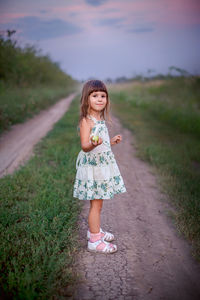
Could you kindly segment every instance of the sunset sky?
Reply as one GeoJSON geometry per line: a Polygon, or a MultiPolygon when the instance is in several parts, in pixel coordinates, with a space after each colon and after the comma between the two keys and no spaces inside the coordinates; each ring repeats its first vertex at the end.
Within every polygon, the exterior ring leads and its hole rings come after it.
{"type": "Polygon", "coordinates": [[[200,0],[87,0],[34,0],[0,0],[0,30],[17,29],[17,40],[23,44],[27,43],[32,44],[41,49],[43,54],[48,54],[54,61],[59,62],[62,69],[76,79],[85,80],[91,77],[102,79],[124,76],[130,77],[140,74],[146,75],[150,68],[153,74],[161,73],[166,74],[170,65],[182,68],[193,74],[200,74],[200,0]]]}

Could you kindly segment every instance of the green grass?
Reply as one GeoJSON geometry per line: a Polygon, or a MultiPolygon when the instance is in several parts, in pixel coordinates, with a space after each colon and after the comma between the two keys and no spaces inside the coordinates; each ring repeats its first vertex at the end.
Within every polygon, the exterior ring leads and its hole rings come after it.
{"type": "Polygon", "coordinates": [[[0,35],[0,80],[8,85],[22,87],[27,87],[40,85],[47,86],[65,86],[73,83],[74,81],[71,76],[67,74],[61,70],[58,63],[52,61],[50,57],[47,55],[42,54],[41,50],[37,49],[34,45],[28,45],[28,44],[24,47],[20,46],[13,38],[4,38],[0,35]]]}
{"type": "Polygon", "coordinates": [[[141,84],[133,84],[110,88],[112,103],[115,112],[120,118],[125,126],[129,128],[135,135],[137,142],[137,153],[143,159],[148,161],[153,165],[162,189],[166,194],[173,205],[176,208],[173,214],[173,218],[178,230],[192,243],[192,253],[200,261],[200,154],[200,82],[199,78],[178,78],[172,80],[164,81],[158,85],[153,83],[141,84]]]}
{"type": "Polygon", "coordinates": [[[14,124],[22,122],[41,110],[46,108],[61,98],[76,90],[78,82],[61,70],[58,63],[54,62],[46,55],[41,54],[41,51],[30,45],[22,47],[13,39],[9,38],[6,39],[0,36],[0,134],[14,124]]]}
{"type": "Polygon", "coordinates": [[[11,87],[4,90],[0,92],[0,134],[6,129],[15,124],[20,123],[31,117],[35,114],[40,112],[40,110],[44,109],[55,103],[62,98],[66,97],[75,90],[75,85],[67,87],[50,87],[40,86],[27,88],[23,88],[11,87]]]}
{"type": "Polygon", "coordinates": [[[1,276],[0,281],[0,285],[5,293],[15,299],[50,299],[55,295],[60,294],[60,288],[73,283],[74,277],[72,266],[74,262],[74,254],[76,253],[78,245],[77,220],[81,207],[80,202],[72,197],[73,184],[75,176],[75,163],[77,155],[80,149],[80,144],[79,137],[77,133],[78,113],[78,99],[72,102],[69,110],[61,120],[56,124],[54,128],[35,148],[35,155],[28,163],[13,174],[0,179],[0,270],[1,276]]]}

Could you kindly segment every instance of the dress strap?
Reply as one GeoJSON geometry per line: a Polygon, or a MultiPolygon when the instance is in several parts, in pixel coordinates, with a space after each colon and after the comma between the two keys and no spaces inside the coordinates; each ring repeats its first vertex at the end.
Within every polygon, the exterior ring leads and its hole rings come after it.
{"type": "Polygon", "coordinates": [[[93,121],[95,123],[99,122],[98,121],[96,118],[90,115],[86,116],[93,121]]]}
{"type": "Polygon", "coordinates": [[[94,117],[90,115],[87,116],[87,117],[92,120],[95,124],[99,124],[99,123],[103,124],[104,122],[104,120],[98,120],[94,117]]]}

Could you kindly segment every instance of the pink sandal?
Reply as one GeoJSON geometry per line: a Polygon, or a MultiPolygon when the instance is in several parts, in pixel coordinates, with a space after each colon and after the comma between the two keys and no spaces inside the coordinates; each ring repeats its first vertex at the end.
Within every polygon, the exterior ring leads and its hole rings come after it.
{"type": "Polygon", "coordinates": [[[102,238],[99,240],[98,240],[95,242],[88,241],[88,251],[93,252],[107,254],[111,254],[116,252],[117,250],[117,246],[114,244],[110,244],[112,243],[107,242],[102,238]]]}
{"type": "MultiPolygon", "coordinates": [[[[113,234],[109,232],[105,231],[103,231],[100,227],[100,232],[104,234],[104,236],[102,237],[105,241],[110,242],[114,240],[115,239],[113,234]]],[[[87,234],[87,240],[90,240],[90,232],[88,229],[87,234]]]]}

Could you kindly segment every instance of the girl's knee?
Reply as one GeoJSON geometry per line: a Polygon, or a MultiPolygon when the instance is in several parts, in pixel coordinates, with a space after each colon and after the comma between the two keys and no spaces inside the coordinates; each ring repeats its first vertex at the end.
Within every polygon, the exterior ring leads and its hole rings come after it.
{"type": "Polygon", "coordinates": [[[101,199],[93,199],[95,200],[91,200],[90,204],[91,202],[91,208],[96,210],[101,211],[103,204],[103,200],[101,199]]]}

